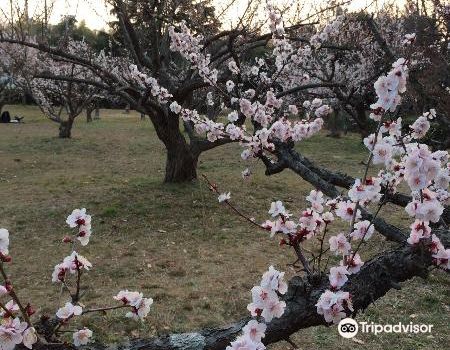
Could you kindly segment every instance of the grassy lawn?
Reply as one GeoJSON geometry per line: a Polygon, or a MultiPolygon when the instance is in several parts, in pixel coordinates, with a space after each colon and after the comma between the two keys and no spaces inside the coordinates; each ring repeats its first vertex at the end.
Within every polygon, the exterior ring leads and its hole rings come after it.
{"type": "MultiPolygon", "coordinates": [[[[125,322],[122,311],[86,317],[80,322],[93,330],[98,340],[114,342],[126,337],[146,337],[170,331],[187,331],[207,326],[223,325],[247,314],[246,307],[250,299],[250,290],[271,263],[292,276],[292,271],[285,265],[293,261],[292,251],[278,246],[277,241],[254,229],[221,206],[201,181],[186,185],[162,185],[165,163],[163,147],[156,136],[149,120],[141,121],[137,113],[124,114],[120,111],[101,110],[101,120],[86,124],[84,116],[77,120],[70,140],[57,139],[58,125],[44,118],[34,107],[9,106],[11,114],[25,115],[25,124],[0,124],[0,226],[10,230],[12,263],[9,270],[21,297],[36,306],[39,314],[52,313],[66,300],[60,294],[60,286],[50,284],[53,266],[71,252],[60,240],[68,231],[64,220],[73,208],[86,207],[93,216],[93,232],[90,245],[78,251],[93,263],[94,269],[85,276],[85,303],[95,307],[114,303],[112,297],[121,289],[139,290],[156,301],[145,323],[125,322]]],[[[405,284],[401,291],[394,290],[358,316],[358,320],[379,323],[422,323],[434,325],[432,335],[385,334],[376,336],[359,333],[357,341],[345,340],[338,335],[336,327],[318,327],[300,331],[292,339],[303,349],[445,349],[449,343],[449,279],[441,273],[432,273],[427,281],[416,279],[405,284]]],[[[238,145],[228,145],[208,152],[200,158],[199,173],[205,173],[225,191],[231,191],[233,202],[260,221],[265,220],[271,200],[282,199],[295,214],[304,208],[304,196],[313,188],[289,170],[268,179],[259,163],[252,163],[253,179],[244,182],[239,174],[248,164],[240,159],[238,145]]],[[[357,175],[362,171],[360,163],[365,157],[365,152],[356,135],[334,140],[320,135],[297,146],[306,155],[328,167],[357,175]]],[[[384,214],[400,226],[406,227],[410,222],[401,209],[389,207],[384,209],[384,214]]],[[[378,236],[370,242],[362,258],[367,258],[391,245],[378,236]]],[[[288,343],[278,343],[269,349],[289,349],[288,343]]]]}

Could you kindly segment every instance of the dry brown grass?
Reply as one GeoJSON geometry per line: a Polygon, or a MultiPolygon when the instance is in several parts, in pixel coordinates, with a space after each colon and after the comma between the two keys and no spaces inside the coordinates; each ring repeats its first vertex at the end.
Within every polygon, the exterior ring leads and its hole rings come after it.
{"type": "MultiPolygon", "coordinates": [[[[149,121],[141,122],[135,112],[126,117],[121,111],[101,110],[102,119],[88,125],[82,118],[75,123],[72,140],[57,140],[57,125],[44,119],[34,107],[10,106],[12,114],[25,115],[26,125],[0,125],[0,182],[1,204],[0,226],[11,231],[13,261],[10,271],[20,295],[38,308],[38,313],[52,313],[65,299],[59,295],[59,287],[50,283],[52,267],[69,253],[69,248],[60,242],[68,231],[64,224],[65,218],[74,207],[86,207],[93,216],[94,233],[90,245],[80,250],[95,266],[86,276],[85,304],[98,306],[113,303],[110,297],[122,288],[137,289],[156,300],[149,318],[144,323],[124,322],[123,313],[119,311],[102,316],[92,316],[81,321],[95,331],[97,339],[112,343],[124,337],[149,336],[170,331],[187,331],[206,326],[223,325],[245,315],[250,296],[249,291],[270,263],[291,273],[286,266],[292,259],[291,251],[280,247],[263,232],[256,231],[222,207],[201,182],[184,185],[163,185],[164,152],[149,121]]],[[[448,327],[448,278],[440,274],[432,274],[427,282],[418,279],[405,284],[403,291],[391,291],[387,297],[371,306],[359,319],[383,323],[410,322],[435,324],[432,335],[358,335],[359,343],[341,340],[335,328],[318,327],[300,332],[293,337],[301,349],[313,348],[330,349],[383,349],[387,347],[402,349],[444,349],[449,344],[448,327]]],[[[248,165],[240,160],[237,145],[229,145],[206,153],[200,158],[199,173],[205,173],[225,190],[232,192],[232,199],[243,209],[263,221],[271,200],[281,199],[296,213],[303,207],[305,194],[311,190],[311,186],[289,171],[267,178],[259,164],[253,165],[254,177],[248,182],[242,182],[239,172],[248,165]]],[[[338,140],[319,136],[298,146],[304,153],[324,165],[356,175],[362,170],[358,164],[364,157],[364,151],[355,135],[338,140]]],[[[390,245],[378,237],[367,247],[366,257],[390,245]]],[[[408,223],[400,209],[384,211],[396,222],[404,226],[408,223]]],[[[287,349],[289,345],[280,343],[271,349],[287,349]]]]}

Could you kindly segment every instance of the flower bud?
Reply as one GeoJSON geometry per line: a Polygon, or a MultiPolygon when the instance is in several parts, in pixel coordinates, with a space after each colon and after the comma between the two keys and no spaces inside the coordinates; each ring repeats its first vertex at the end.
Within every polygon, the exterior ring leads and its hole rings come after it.
{"type": "Polygon", "coordinates": [[[11,262],[12,260],[11,256],[8,255],[4,255],[4,254],[0,252],[0,260],[3,262],[11,262]]]}
{"type": "Polygon", "coordinates": [[[28,303],[25,309],[28,316],[31,316],[37,311],[28,303]]]}

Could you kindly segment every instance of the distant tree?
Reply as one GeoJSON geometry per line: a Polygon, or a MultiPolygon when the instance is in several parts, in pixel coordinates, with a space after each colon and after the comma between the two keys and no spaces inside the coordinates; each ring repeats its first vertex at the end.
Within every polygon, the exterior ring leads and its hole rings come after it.
{"type": "Polygon", "coordinates": [[[71,138],[72,127],[76,117],[80,115],[86,109],[89,117],[93,109],[91,107],[95,98],[99,90],[91,85],[75,82],[78,80],[86,80],[92,77],[91,71],[85,68],[69,63],[49,60],[50,64],[48,70],[52,74],[61,75],[72,78],[70,81],[64,80],[54,80],[39,78],[39,74],[45,74],[45,71],[38,74],[29,82],[30,90],[36,102],[44,114],[51,120],[59,124],[59,138],[71,138]]]}

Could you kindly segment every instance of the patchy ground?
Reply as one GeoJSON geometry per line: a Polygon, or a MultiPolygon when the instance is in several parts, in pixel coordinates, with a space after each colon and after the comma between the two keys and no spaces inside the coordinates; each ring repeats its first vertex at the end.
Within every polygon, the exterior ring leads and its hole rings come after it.
{"type": "MultiPolygon", "coordinates": [[[[72,140],[57,139],[57,124],[43,118],[36,108],[10,106],[11,114],[26,115],[25,124],[0,124],[0,226],[10,229],[13,261],[9,270],[22,298],[31,301],[40,313],[53,313],[65,300],[60,294],[60,287],[51,284],[51,270],[71,249],[60,241],[68,231],[64,219],[75,207],[86,207],[93,216],[93,235],[89,247],[78,250],[94,264],[94,269],[85,276],[85,303],[96,307],[115,302],[111,298],[120,289],[137,289],[154,298],[155,304],[145,323],[125,322],[121,311],[84,318],[82,322],[93,330],[97,338],[111,343],[125,337],[146,337],[170,331],[187,331],[206,326],[223,325],[247,314],[246,306],[250,299],[249,291],[271,263],[292,274],[286,264],[293,261],[292,251],[278,246],[277,241],[263,232],[258,232],[220,205],[201,181],[186,185],[163,185],[164,151],[148,119],[140,122],[138,114],[125,115],[121,111],[101,110],[101,120],[88,124],[82,117],[75,123],[72,140]]],[[[448,331],[449,315],[449,279],[441,273],[432,274],[427,282],[417,279],[404,285],[401,291],[391,291],[387,297],[371,306],[365,313],[358,316],[358,320],[379,323],[422,323],[435,325],[431,335],[386,334],[378,336],[359,334],[355,341],[345,340],[338,335],[336,328],[319,327],[298,332],[293,338],[300,348],[343,349],[444,349],[450,342],[448,331]]],[[[242,210],[253,214],[258,221],[265,219],[271,200],[282,199],[294,213],[302,209],[311,186],[289,171],[267,178],[259,164],[251,165],[254,175],[250,181],[244,183],[239,174],[248,165],[239,159],[239,145],[230,145],[210,151],[201,157],[199,170],[232,194],[232,198],[242,210]]],[[[338,140],[321,135],[299,145],[300,151],[325,166],[358,175],[365,152],[357,137],[350,135],[338,140]]],[[[402,210],[386,208],[385,212],[401,227],[409,224],[402,210]]],[[[367,257],[390,245],[381,238],[375,238],[365,250],[367,257]]],[[[279,343],[269,349],[289,349],[288,343],[279,343]]]]}

